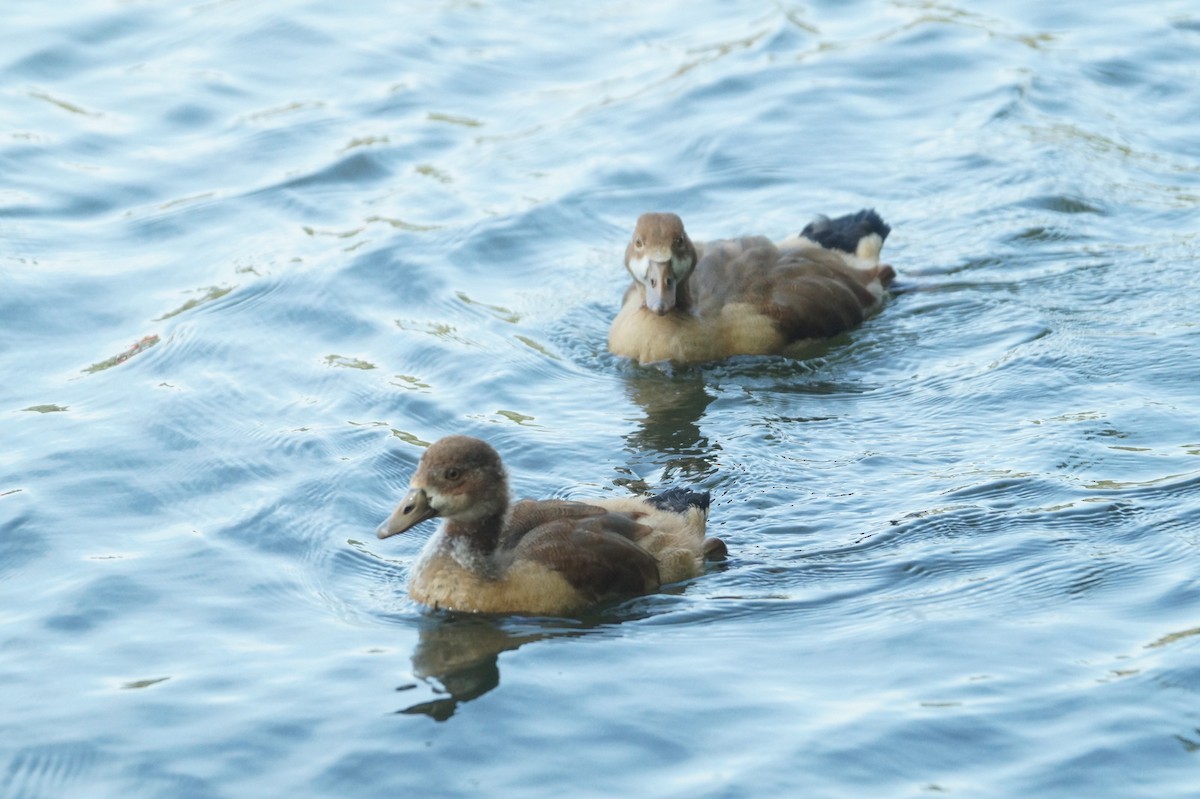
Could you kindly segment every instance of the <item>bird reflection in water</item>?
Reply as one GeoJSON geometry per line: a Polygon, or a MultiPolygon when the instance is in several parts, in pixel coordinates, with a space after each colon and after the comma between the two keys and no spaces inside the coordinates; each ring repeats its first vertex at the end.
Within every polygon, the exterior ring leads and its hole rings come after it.
{"type": "MultiPolygon", "coordinates": [[[[551,638],[582,636],[597,625],[565,619],[537,619],[440,613],[421,618],[418,643],[412,656],[413,675],[431,688],[435,696],[396,712],[404,714],[424,714],[440,722],[449,719],[460,705],[482,696],[500,684],[498,655],[532,642],[551,638]]],[[[397,690],[404,691],[419,688],[417,682],[400,686],[397,690]]]]}
{"type": "Polygon", "coordinates": [[[662,469],[662,482],[670,482],[680,478],[692,481],[699,481],[715,472],[720,446],[711,443],[700,428],[700,422],[714,397],[701,370],[686,368],[677,371],[668,366],[661,369],[638,369],[626,375],[626,389],[629,396],[645,413],[637,428],[626,435],[627,448],[631,455],[629,467],[634,476],[630,487],[643,493],[653,487],[641,483],[641,475],[662,469]]]}

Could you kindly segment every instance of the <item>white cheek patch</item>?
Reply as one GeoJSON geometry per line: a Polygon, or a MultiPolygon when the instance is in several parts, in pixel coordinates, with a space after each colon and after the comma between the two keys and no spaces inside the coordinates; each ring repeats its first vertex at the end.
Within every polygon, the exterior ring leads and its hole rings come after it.
{"type": "Polygon", "coordinates": [[[648,256],[639,256],[641,257],[632,258],[629,263],[629,269],[632,275],[643,285],[647,285],[649,280],[648,271],[651,263],[648,256]]]}
{"type": "Polygon", "coordinates": [[[445,497],[440,493],[425,487],[426,498],[426,502],[429,508],[436,512],[440,516],[444,516],[447,504],[445,497]]]}
{"type": "Polygon", "coordinates": [[[460,519],[463,509],[462,498],[454,495],[449,495],[426,489],[429,507],[436,511],[439,517],[460,519]]]}

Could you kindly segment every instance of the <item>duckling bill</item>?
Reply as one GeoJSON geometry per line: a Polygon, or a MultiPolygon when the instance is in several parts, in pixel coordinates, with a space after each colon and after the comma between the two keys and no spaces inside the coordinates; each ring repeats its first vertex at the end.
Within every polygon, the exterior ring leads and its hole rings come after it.
{"type": "Polygon", "coordinates": [[[716,360],[736,355],[796,354],[814,340],[834,336],[861,323],[867,315],[877,309],[896,271],[879,260],[882,244],[891,230],[872,208],[834,219],[820,217],[797,234],[776,244],[761,236],[693,243],[678,216],[671,213],[645,213],[639,218],[625,252],[625,266],[633,280],[611,327],[608,342],[610,351],[643,364],[664,361],[686,363],[716,360]]]}
{"type": "Polygon", "coordinates": [[[497,452],[486,442],[466,436],[449,436],[434,443],[423,455],[404,498],[378,531],[380,539],[404,532],[425,521],[441,516],[443,523],[426,544],[411,571],[408,594],[430,608],[467,612],[569,615],[605,602],[651,593],[663,585],[700,575],[705,557],[722,558],[727,550],[721,539],[705,538],[709,494],[676,488],[656,497],[605,498],[580,502],[561,500],[522,500],[510,506],[506,471],[497,452]]]}

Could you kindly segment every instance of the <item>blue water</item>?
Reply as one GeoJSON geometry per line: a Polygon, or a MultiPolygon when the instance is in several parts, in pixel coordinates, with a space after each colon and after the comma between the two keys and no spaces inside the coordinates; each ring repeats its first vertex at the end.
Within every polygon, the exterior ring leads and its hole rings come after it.
{"type": "Polygon", "coordinates": [[[1200,791],[1200,279],[1200,12],[1192,2],[767,3],[478,3],[32,2],[16,0],[0,30],[0,797],[474,796],[1185,797],[1200,791]],[[397,502],[424,444],[450,432],[484,436],[502,452],[518,495],[577,497],[686,484],[713,491],[712,530],[730,543],[731,561],[684,585],[579,619],[457,619],[428,614],[406,597],[404,581],[427,530],[379,542],[372,531],[397,502]],[[875,207],[894,228],[884,252],[901,279],[881,313],[799,362],[765,357],[670,371],[633,367],[606,354],[605,334],[626,283],[620,259],[635,217],[648,209],[680,212],[694,238],[794,233],[814,215],[875,207]]]}

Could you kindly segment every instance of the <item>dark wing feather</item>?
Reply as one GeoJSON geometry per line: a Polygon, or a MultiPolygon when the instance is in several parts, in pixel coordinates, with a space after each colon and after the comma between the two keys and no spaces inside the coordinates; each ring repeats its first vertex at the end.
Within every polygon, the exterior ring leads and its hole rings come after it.
{"type": "Polygon", "coordinates": [[[873,209],[863,209],[858,212],[835,218],[819,217],[804,228],[800,234],[828,249],[834,249],[854,254],[861,239],[872,234],[878,235],[881,241],[885,241],[891,229],[873,209]]]}
{"type": "Polygon", "coordinates": [[[834,266],[798,254],[788,256],[775,271],[767,312],[776,320],[781,330],[789,340],[817,337],[830,337],[856,326],[864,320],[864,310],[874,303],[875,297],[840,265],[834,266]]]}
{"type": "Polygon", "coordinates": [[[664,491],[657,495],[648,497],[647,500],[650,504],[659,509],[681,514],[685,513],[693,507],[707,512],[711,501],[711,494],[707,491],[694,491],[688,488],[679,486],[664,491]]]}
{"type": "Polygon", "coordinates": [[[510,548],[516,545],[528,532],[550,521],[565,519],[578,519],[601,515],[607,512],[602,508],[580,502],[565,500],[521,500],[512,506],[501,540],[501,547],[510,548]]]}
{"type": "Polygon", "coordinates": [[[660,584],[657,563],[652,556],[633,541],[651,531],[626,515],[609,513],[597,508],[599,515],[584,517],[551,519],[528,531],[512,549],[513,559],[526,559],[538,562],[558,572],[591,603],[643,594],[656,590],[660,584]]]}

